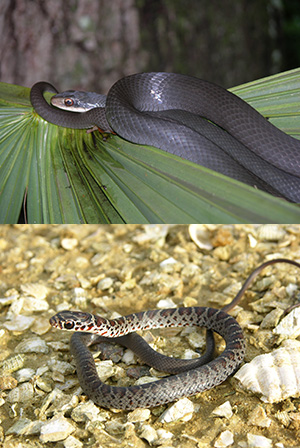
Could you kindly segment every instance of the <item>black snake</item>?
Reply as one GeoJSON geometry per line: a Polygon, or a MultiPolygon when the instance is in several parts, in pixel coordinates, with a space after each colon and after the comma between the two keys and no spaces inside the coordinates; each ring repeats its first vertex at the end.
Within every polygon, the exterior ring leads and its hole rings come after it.
{"type": "MultiPolygon", "coordinates": [[[[154,146],[261,189],[274,195],[283,197],[294,202],[300,202],[300,142],[275,127],[243,100],[219,86],[190,76],[171,73],[154,72],[131,75],[121,79],[112,86],[107,95],[105,107],[96,107],[81,113],[76,113],[55,108],[47,103],[43,96],[44,91],[58,92],[51,84],[43,82],[36,83],[31,90],[31,102],[37,113],[46,120],[60,126],[74,128],[91,128],[95,126],[104,131],[116,133],[126,140],[137,144],[154,146]]],[[[72,105],[73,100],[67,98],[64,106],[72,105]]]]}
{"type": "MultiPolygon", "coordinates": [[[[300,267],[298,263],[292,260],[284,259],[274,259],[262,264],[252,272],[235,298],[221,310],[205,307],[192,307],[149,311],[141,312],[110,320],[89,313],[70,311],[63,311],[50,318],[50,324],[55,327],[76,332],[72,335],[70,345],[72,354],[75,359],[78,378],[83,391],[96,403],[104,407],[129,410],[140,407],[144,408],[157,406],[177,399],[184,396],[189,396],[211,388],[223,382],[229,375],[235,371],[244,358],[245,346],[242,330],[236,320],[225,312],[234,307],[254,278],[267,266],[280,262],[287,263],[300,267]],[[120,344],[130,348],[145,362],[150,365],[170,373],[182,372],[153,382],[137,386],[123,387],[111,386],[103,383],[98,377],[93,356],[86,347],[98,341],[99,335],[120,344]],[[180,360],[167,357],[156,352],[139,336],[131,332],[153,328],[174,327],[199,326],[215,331],[225,339],[226,345],[224,352],[214,359],[203,365],[210,358],[211,353],[206,354],[204,358],[189,360],[180,360]]],[[[208,351],[213,351],[213,343],[208,351]]]]}

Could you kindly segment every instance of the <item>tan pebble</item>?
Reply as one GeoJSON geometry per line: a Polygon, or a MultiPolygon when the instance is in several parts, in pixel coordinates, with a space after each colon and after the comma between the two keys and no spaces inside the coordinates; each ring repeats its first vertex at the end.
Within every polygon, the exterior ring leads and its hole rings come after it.
{"type": "Polygon", "coordinates": [[[214,247],[224,246],[233,244],[234,240],[230,230],[225,228],[222,225],[217,231],[213,238],[211,240],[214,247]]]}
{"type": "Polygon", "coordinates": [[[129,413],[127,417],[128,421],[133,422],[139,422],[148,420],[150,417],[151,413],[149,409],[145,409],[137,408],[139,409],[135,409],[133,412],[129,413]]]}
{"type": "Polygon", "coordinates": [[[220,260],[223,261],[228,261],[231,255],[231,246],[219,246],[221,247],[216,247],[213,251],[214,256],[220,260]]]}
{"type": "Polygon", "coordinates": [[[17,386],[18,382],[14,377],[10,376],[3,376],[1,377],[0,378],[0,390],[9,390],[13,389],[17,386]]]}
{"type": "Polygon", "coordinates": [[[7,397],[7,401],[10,403],[25,403],[30,401],[33,399],[34,393],[33,385],[28,382],[26,382],[21,384],[17,387],[13,389],[8,393],[7,397]]]}
{"type": "Polygon", "coordinates": [[[13,372],[18,370],[22,368],[24,364],[25,360],[24,356],[20,354],[13,356],[3,361],[0,366],[1,373],[5,373],[5,374],[13,372]]]}
{"type": "Polygon", "coordinates": [[[27,284],[21,285],[21,290],[25,295],[36,298],[41,300],[45,299],[48,293],[48,288],[44,285],[37,283],[29,283],[27,284]]]}
{"type": "Polygon", "coordinates": [[[275,416],[280,423],[286,427],[288,427],[290,425],[291,421],[290,414],[286,411],[277,411],[275,415],[275,416]]]}
{"type": "Polygon", "coordinates": [[[249,414],[248,421],[250,425],[262,427],[269,427],[272,421],[271,419],[267,417],[265,410],[260,406],[258,406],[249,414]]]}
{"type": "Polygon", "coordinates": [[[81,448],[83,447],[83,443],[75,437],[71,435],[68,437],[63,442],[64,448],[81,448]]]}

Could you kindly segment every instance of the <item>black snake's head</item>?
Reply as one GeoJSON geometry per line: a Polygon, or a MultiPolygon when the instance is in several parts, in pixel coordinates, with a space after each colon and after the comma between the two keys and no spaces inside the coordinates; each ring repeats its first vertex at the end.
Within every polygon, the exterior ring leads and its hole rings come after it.
{"type": "Polygon", "coordinates": [[[51,326],[64,330],[71,331],[89,331],[91,326],[91,322],[93,322],[93,315],[89,313],[86,313],[78,311],[67,311],[67,310],[58,313],[54,316],[50,318],[50,322],[51,326]]]}

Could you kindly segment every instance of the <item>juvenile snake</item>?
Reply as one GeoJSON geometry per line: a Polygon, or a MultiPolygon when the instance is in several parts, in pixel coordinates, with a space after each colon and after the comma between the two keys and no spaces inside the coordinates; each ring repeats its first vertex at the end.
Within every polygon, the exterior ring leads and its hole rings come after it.
{"type": "MultiPolygon", "coordinates": [[[[235,371],[244,358],[245,346],[242,330],[236,320],[225,312],[234,307],[237,303],[254,278],[267,266],[280,262],[287,263],[300,267],[298,263],[292,260],[284,259],[275,259],[262,264],[252,272],[235,298],[221,310],[205,307],[193,307],[147,311],[137,313],[111,320],[87,313],[71,311],[63,311],[50,318],[50,323],[53,327],[76,332],[72,335],[70,344],[71,352],[75,360],[78,378],[83,391],[96,403],[104,407],[129,410],[140,407],[144,408],[152,407],[173,401],[184,396],[189,396],[211,388],[223,382],[229,375],[235,371]],[[137,386],[121,387],[106,385],[100,380],[96,371],[94,360],[87,347],[97,341],[99,335],[132,349],[147,364],[172,373],[180,371],[181,373],[167,377],[157,381],[137,386]],[[226,349],[217,357],[203,366],[203,358],[188,360],[178,360],[161,355],[152,350],[141,337],[131,332],[153,328],[172,327],[179,327],[190,326],[200,326],[216,332],[224,338],[226,343],[226,349]]],[[[208,350],[213,350],[213,346],[208,350]]]]}
{"type": "MultiPolygon", "coordinates": [[[[281,196],[293,202],[300,202],[300,142],[279,130],[243,100],[219,86],[193,77],[171,73],[154,72],[131,75],[121,79],[112,86],[107,95],[105,107],[96,107],[81,113],[58,109],[48,104],[43,95],[45,91],[58,92],[50,83],[39,82],[32,87],[30,95],[32,105],[38,114],[46,120],[57,125],[72,128],[91,128],[95,126],[106,132],[114,132],[126,140],[137,144],[154,146],[261,189],[277,196],[281,196]]],[[[73,102],[67,99],[65,105],[73,102]]]]}

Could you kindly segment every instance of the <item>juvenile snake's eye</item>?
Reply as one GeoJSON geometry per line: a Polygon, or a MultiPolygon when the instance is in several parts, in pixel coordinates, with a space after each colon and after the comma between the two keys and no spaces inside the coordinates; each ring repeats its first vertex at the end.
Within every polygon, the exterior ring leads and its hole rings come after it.
{"type": "Polygon", "coordinates": [[[68,98],[67,97],[64,101],[65,106],[69,106],[67,107],[73,106],[74,102],[72,99],[68,98]]]}
{"type": "Polygon", "coordinates": [[[73,328],[74,326],[74,322],[70,321],[64,323],[64,328],[68,330],[74,329],[73,328]]]}

